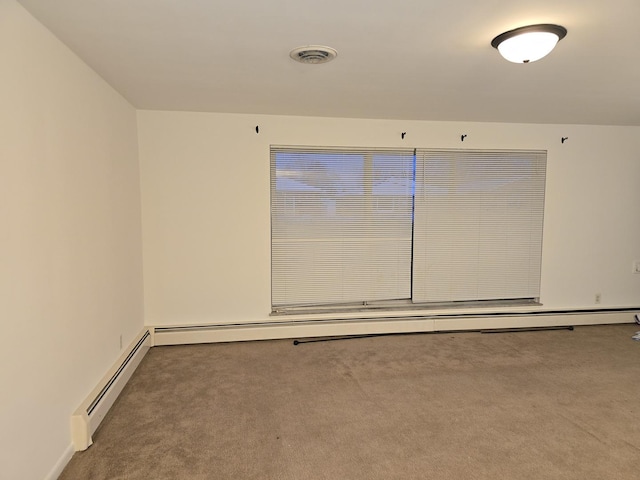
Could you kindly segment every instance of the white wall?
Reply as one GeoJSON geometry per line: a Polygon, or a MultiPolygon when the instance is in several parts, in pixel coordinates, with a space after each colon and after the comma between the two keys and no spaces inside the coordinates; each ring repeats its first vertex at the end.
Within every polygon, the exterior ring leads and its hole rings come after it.
{"type": "Polygon", "coordinates": [[[3,342],[0,351],[0,477],[8,479],[41,479],[51,475],[71,454],[70,416],[120,355],[120,334],[125,347],[143,327],[141,237],[136,112],[130,105],[13,0],[0,0],[0,315],[3,342]]]}
{"type": "Polygon", "coordinates": [[[382,146],[500,149],[548,149],[548,162],[541,295],[544,310],[622,307],[640,307],[640,275],[632,275],[632,261],[640,258],[640,187],[640,128],[634,127],[394,121],[140,111],[138,115],[142,192],[146,324],[151,325],[263,322],[270,321],[270,234],[269,145],[382,146]],[[602,294],[602,304],[594,305],[595,293],[602,294]],[[460,135],[468,135],[462,144],[460,135]]]}

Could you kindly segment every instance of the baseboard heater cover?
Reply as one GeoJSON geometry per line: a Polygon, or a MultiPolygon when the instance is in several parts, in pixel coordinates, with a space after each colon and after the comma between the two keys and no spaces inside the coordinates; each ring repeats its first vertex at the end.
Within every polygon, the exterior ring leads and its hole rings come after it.
{"type": "Polygon", "coordinates": [[[307,320],[295,320],[258,323],[214,324],[185,325],[181,326],[155,326],[154,331],[154,345],[172,345],[295,338],[352,335],[362,335],[410,332],[468,331],[513,328],[521,328],[578,325],[590,325],[624,323],[631,323],[639,308],[610,308],[612,309],[520,312],[495,312],[483,314],[474,313],[425,315],[419,316],[307,320]]]}
{"type": "Polygon", "coordinates": [[[149,349],[152,344],[151,332],[146,328],[132,343],[125,351],[97,386],[74,413],[71,418],[71,435],[75,451],[85,450],[93,443],[92,437],[98,427],[149,349]]]}

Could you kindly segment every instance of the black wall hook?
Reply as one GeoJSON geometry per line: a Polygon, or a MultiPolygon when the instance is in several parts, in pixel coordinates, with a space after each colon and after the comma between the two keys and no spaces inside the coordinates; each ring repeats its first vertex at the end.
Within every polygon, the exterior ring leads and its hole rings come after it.
{"type": "Polygon", "coordinates": [[[255,129],[257,134],[259,134],[259,126],[256,126],[255,129]]]}
{"type": "Polygon", "coordinates": [[[462,135],[461,136],[461,141],[464,142],[464,141],[467,136],[468,135],[464,134],[462,135]]]}
{"type": "Polygon", "coordinates": [[[567,139],[568,141],[568,137],[562,137],[561,139],[561,143],[564,144],[567,139]]]}
{"type": "Polygon", "coordinates": [[[401,138],[404,139],[406,134],[406,132],[402,132],[401,134],[401,138]]]}

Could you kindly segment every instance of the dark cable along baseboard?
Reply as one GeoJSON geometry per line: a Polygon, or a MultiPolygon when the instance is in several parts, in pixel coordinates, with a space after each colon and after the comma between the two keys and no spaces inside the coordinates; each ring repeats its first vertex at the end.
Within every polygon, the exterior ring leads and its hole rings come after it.
{"type": "Polygon", "coordinates": [[[472,333],[490,334],[501,333],[519,333],[530,332],[547,331],[566,330],[573,331],[575,326],[550,326],[548,327],[516,327],[512,328],[492,329],[460,330],[456,330],[417,332],[395,332],[375,334],[350,335],[340,336],[323,337],[298,340],[300,339],[293,340],[293,345],[333,341],[348,340],[393,336],[424,335],[472,333]]]}

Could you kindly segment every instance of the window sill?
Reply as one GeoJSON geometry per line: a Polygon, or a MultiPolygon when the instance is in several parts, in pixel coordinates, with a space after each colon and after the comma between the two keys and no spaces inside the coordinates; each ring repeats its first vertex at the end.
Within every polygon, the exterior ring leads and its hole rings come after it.
{"type": "Polygon", "coordinates": [[[329,316],[334,319],[338,314],[341,318],[355,317],[359,318],[394,317],[405,317],[465,313],[482,313],[502,311],[510,312],[519,311],[530,311],[532,307],[542,307],[538,299],[514,299],[510,300],[499,300],[427,303],[415,304],[408,301],[386,302],[380,302],[373,304],[359,304],[320,306],[273,307],[270,317],[291,316],[329,316]]]}

